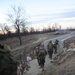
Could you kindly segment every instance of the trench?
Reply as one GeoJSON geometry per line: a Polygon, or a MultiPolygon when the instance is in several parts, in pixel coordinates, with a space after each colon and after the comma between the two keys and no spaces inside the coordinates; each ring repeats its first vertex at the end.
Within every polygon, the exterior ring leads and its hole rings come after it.
{"type": "Polygon", "coordinates": [[[72,33],[65,35],[55,38],[49,39],[44,41],[44,47],[47,53],[48,53],[47,46],[50,40],[55,41],[56,39],[59,40],[59,43],[57,48],[58,52],[58,54],[62,53],[64,45],[64,41],[67,40],[67,39],[72,37],[75,36],[75,33],[73,31],[72,33]]]}

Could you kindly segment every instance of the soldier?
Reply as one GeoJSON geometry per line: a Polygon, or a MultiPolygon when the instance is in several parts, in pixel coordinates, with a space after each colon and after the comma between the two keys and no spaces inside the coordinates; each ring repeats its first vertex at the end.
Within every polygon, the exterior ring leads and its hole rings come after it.
{"type": "Polygon", "coordinates": [[[38,63],[40,66],[39,59],[39,50],[36,50],[36,54],[38,63]]]}
{"type": "Polygon", "coordinates": [[[48,49],[49,58],[52,59],[53,52],[53,48],[52,41],[49,41],[49,43],[47,47],[48,49]]]}
{"type": "Polygon", "coordinates": [[[36,50],[36,54],[38,63],[40,66],[39,55],[39,54],[41,46],[41,42],[37,45],[36,50]]]}
{"type": "Polygon", "coordinates": [[[13,58],[9,50],[11,48],[7,45],[1,45],[0,43],[0,75],[17,75],[17,63],[13,58]]]}
{"type": "Polygon", "coordinates": [[[57,40],[54,41],[56,42],[52,42],[53,46],[53,47],[55,51],[54,53],[56,54],[57,52],[57,46],[59,41],[57,40]]]}
{"type": "Polygon", "coordinates": [[[38,55],[39,66],[43,69],[41,70],[44,71],[44,67],[45,59],[45,51],[43,50],[41,50],[38,55]]]}
{"type": "Polygon", "coordinates": [[[42,69],[43,72],[44,70],[45,56],[46,54],[45,55],[44,45],[42,45],[41,42],[36,52],[38,63],[39,65],[42,69]]]}

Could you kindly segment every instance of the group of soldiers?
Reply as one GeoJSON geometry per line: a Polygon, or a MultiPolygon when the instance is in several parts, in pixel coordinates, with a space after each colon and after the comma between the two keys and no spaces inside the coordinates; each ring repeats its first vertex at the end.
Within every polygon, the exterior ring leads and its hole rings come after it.
{"type": "Polygon", "coordinates": [[[55,55],[57,52],[57,46],[59,41],[57,40],[54,41],[56,42],[52,42],[52,40],[50,41],[49,42],[47,46],[49,57],[51,59],[52,59],[53,51],[55,55]]]}
{"type": "MultiPolygon", "coordinates": [[[[40,43],[37,51],[36,52],[37,60],[39,65],[42,69],[43,72],[44,70],[45,58],[47,53],[44,48],[44,45],[40,45],[42,44],[40,43]]],[[[53,40],[49,41],[48,45],[47,46],[49,58],[52,59],[53,51],[55,55],[57,52],[57,46],[59,41],[57,40],[56,39],[53,43],[52,41],[53,40]]]]}
{"type": "MultiPolygon", "coordinates": [[[[0,75],[17,75],[17,72],[18,62],[15,60],[14,59],[10,51],[11,51],[10,47],[7,45],[1,45],[0,43],[0,75]]],[[[44,48],[44,45],[40,43],[38,46],[38,49],[36,51],[37,60],[39,65],[42,69],[43,72],[44,70],[45,58],[47,53],[44,48]]],[[[54,41],[56,42],[49,41],[49,42],[47,46],[48,50],[49,58],[52,59],[53,52],[56,53],[57,53],[57,50],[58,40],[54,41]],[[54,52],[54,50],[55,50],[55,51],[54,52]]]]}

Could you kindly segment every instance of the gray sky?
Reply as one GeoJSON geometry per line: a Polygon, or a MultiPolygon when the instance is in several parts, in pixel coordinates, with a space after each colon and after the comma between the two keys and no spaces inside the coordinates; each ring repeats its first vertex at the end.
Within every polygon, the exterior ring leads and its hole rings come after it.
{"type": "Polygon", "coordinates": [[[4,23],[7,22],[6,19],[6,13],[9,12],[7,11],[11,9],[11,6],[16,5],[22,5],[26,10],[26,14],[28,17],[28,22],[30,26],[33,26],[38,28],[40,25],[40,27],[50,25],[48,24],[58,23],[63,27],[61,28],[71,27],[69,26],[74,27],[75,25],[75,21],[74,23],[75,19],[75,0],[0,0],[0,23],[4,23]]]}

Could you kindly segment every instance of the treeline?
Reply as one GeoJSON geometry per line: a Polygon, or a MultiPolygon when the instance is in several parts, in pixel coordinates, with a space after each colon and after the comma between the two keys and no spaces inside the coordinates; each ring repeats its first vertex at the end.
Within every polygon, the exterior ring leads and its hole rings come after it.
{"type": "MultiPolygon", "coordinates": [[[[57,30],[53,29],[51,30],[50,28],[49,30],[47,29],[40,31],[35,31],[33,30],[29,32],[28,31],[24,32],[19,33],[21,34],[19,35],[24,36],[35,34],[41,34],[51,32],[55,32],[57,30]]],[[[0,40],[4,40],[8,38],[18,37],[18,33],[15,32],[15,33],[10,32],[9,34],[9,32],[5,34],[0,34],[0,40]]]]}
{"type": "MultiPolygon", "coordinates": [[[[50,32],[54,32],[60,29],[44,29],[41,31],[37,31],[33,30],[29,32],[28,31],[24,32],[19,33],[21,34],[19,35],[24,36],[35,34],[41,34],[50,32]]],[[[18,37],[18,33],[14,32],[16,33],[10,33],[12,32],[5,34],[0,34],[0,40],[4,40],[8,38],[18,37]]],[[[66,29],[70,31],[75,31],[75,29],[66,29]]]]}

